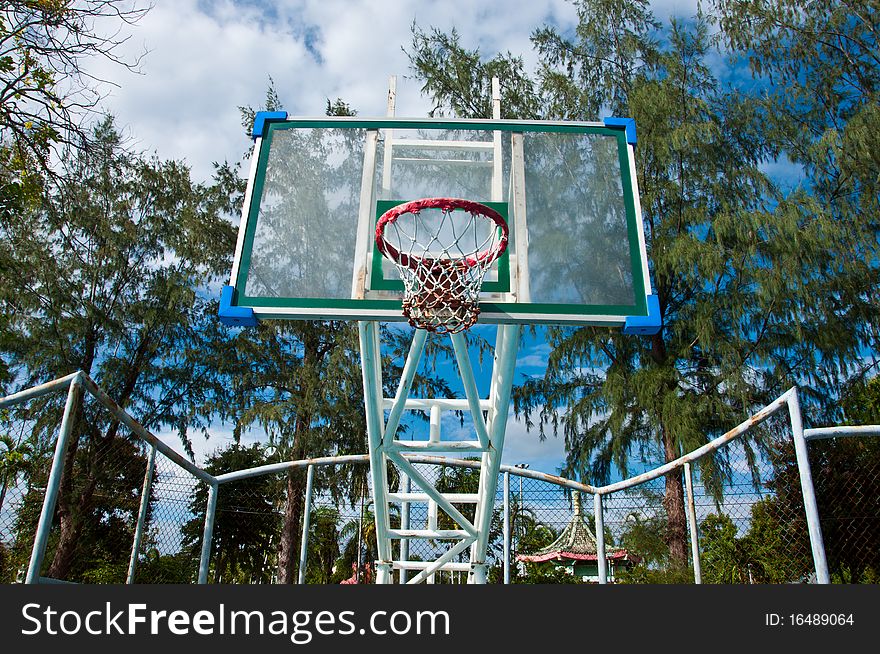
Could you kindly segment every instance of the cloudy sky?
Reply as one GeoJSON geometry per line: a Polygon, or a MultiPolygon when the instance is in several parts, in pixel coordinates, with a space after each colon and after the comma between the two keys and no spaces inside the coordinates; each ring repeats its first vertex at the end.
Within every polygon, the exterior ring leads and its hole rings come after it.
{"type": "MultiPolygon", "coordinates": [[[[238,162],[251,145],[241,125],[239,105],[260,106],[271,76],[289,114],[303,116],[323,115],[327,100],[344,99],[362,116],[384,116],[389,76],[398,75],[398,116],[425,116],[430,107],[413,80],[408,80],[408,60],[403,48],[409,44],[413,22],[423,29],[459,30],[465,48],[478,48],[487,55],[506,51],[523,56],[528,66],[535,62],[528,37],[535,28],[551,23],[564,32],[576,25],[576,8],[566,0],[512,0],[490,2],[471,0],[153,0],[153,9],[127,33],[130,37],[120,53],[132,62],[141,56],[136,74],[106,62],[94,64],[89,72],[114,84],[106,86],[105,109],[114,115],[134,149],[157,153],[162,159],[185,159],[197,179],[210,177],[213,161],[238,162]]],[[[504,458],[506,463],[531,462],[533,468],[553,473],[565,457],[562,441],[551,439],[542,443],[519,422],[511,421],[504,458]]],[[[654,12],[662,19],[672,14],[687,17],[695,13],[698,0],[653,0],[654,12]]],[[[540,343],[534,343],[521,354],[520,373],[539,374],[546,359],[540,343]]],[[[219,425],[209,442],[196,438],[197,459],[230,442],[230,431],[219,425]]],[[[176,435],[166,434],[164,440],[180,450],[176,435]]]]}
{"type": "MultiPolygon", "coordinates": [[[[402,47],[408,46],[414,21],[423,29],[459,30],[464,45],[490,55],[506,51],[523,56],[528,65],[534,61],[528,37],[533,30],[547,23],[565,31],[576,24],[576,7],[566,0],[510,0],[492,2],[471,0],[155,0],[153,9],[133,28],[123,51],[132,62],[145,52],[136,74],[105,63],[93,67],[94,74],[117,85],[106,89],[105,108],[115,115],[137,149],[157,152],[163,158],[186,159],[198,179],[210,176],[213,161],[238,161],[249,144],[240,123],[239,105],[260,106],[271,75],[289,114],[304,116],[322,115],[328,99],[342,98],[363,116],[384,116],[389,76],[398,75],[398,116],[425,116],[429,106],[414,81],[407,82],[408,60],[402,47]]],[[[694,14],[697,0],[653,0],[654,10],[660,16],[694,14]]]]}

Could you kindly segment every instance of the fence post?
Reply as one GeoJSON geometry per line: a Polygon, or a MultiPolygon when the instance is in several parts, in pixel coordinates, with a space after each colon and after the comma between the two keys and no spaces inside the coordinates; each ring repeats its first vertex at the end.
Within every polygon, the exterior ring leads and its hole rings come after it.
{"type": "Polygon", "coordinates": [[[594,493],[594,504],[595,526],[597,549],[597,557],[599,580],[599,584],[607,584],[607,565],[604,532],[604,523],[603,514],[602,495],[598,493],[594,493]]]}
{"type": "MultiPolygon", "coordinates": [[[[401,502],[401,527],[404,531],[410,529],[410,502],[401,502]]],[[[409,539],[400,539],[400,559],[403,561],[409,561],[409,539]]],[[[406,474],[402,472],[402,480],[405,493],[410,493],[412,488],[412,483],[410,477],[406,474]]],[[[407,584],[408,570],[401,568],[399,572],[401,584],[407,584]]]]}
{"type": "Polygon", "coordinates": [[[509,471],[504,471],[503,488],[503,566],[504,584],[510,584],[510,547],[511,543],[510,522],[509,503],[510,483],[510,475],[509,471]]]}
{"type": "Polygon", "coordinates": [[[308,550],[308,545],[310,525],[310,517],[312,506],[312,491],[314,475],[314,465],[309,465],[307,469],[307,480],[302,534],[301,541],[301,548],[298,575],[298,584],[302,585],[305,584],[308,550]]]}
{"type": "Polygon", "coordinates": [[[788,400],[788,404],[797,463],[799,472],[808,529],[815,569],[817,583],[824,584],[829,584],[830,580],[812,477],[803,427],[802,418],[797,391],[795,387],[788,400]]]}
{"type": "Polygon", "coordinates": [[[701,569],[699,547],[699,533],[695,510],[695,506],[693,488],[693,473],[690,463],[685,462],[684,467],[688,507],[688,517],[690,530],[690,534],[695,584],[701,584],[701,569]]]}
{"type": "Polygon", "coordinates": [[[25,583],[34,584],[39,582],[41,570],[49,534],[52,525],[57,497],[63,472],[66,452],[75,421],[75,413],[77,400],[80,394],[80,376],[78,375],[71,380],[54,453],[50,474],[47,483],[43,504],[36,532],[25,583]]]}
{"type": "Polygon", "coordinates": [[[151,492],[152,481],[155,467],[156,447],[152,445],[147,464],[141,499],[140,508],[134,538],[126,582],[126,584],[133,584],[138,556],[142,540],[144,525],[148,511],[151,492]]]}
{"type": "Polygon", "coordinates": [[[209,485],[204,528],[198,579],[198,584],[206,584],[208,575],[210,555],[212,547],[213,530],[216,511],[218,488],[218,482],[209,485]]]}

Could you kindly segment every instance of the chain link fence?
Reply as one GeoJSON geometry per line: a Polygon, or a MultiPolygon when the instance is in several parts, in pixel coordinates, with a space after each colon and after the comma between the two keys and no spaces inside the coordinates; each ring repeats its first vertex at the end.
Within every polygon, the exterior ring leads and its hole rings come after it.
{"type": "MultiPolygon", "coordinates": [[[[154,450],[140,427],[124,420],[98,395],[84,399],[82,412],[58,468],[57,500],[47,532],[39,579],[83,583],[193,583],[200,580],[200,561],[205,582],[251,584],[301,580],[310,584],[369,583],[373,578],[372,562],[377,558],[367,456],[327,461],[315,466],[305,552],[301,540],[306,510],[306,461],[289,470],[275,467],[241,478],[198,469],[171,452],[154,450]],[[210,523],[211,547],[202,549],[212,489],[216,510],[210,523]],[[308,566],[298,570],[304,554],[308,566]]],[[[753,425],[719,447],[659,476],[623,488],[620,481],[602,489],[601,512],[608,581],[619,583],[802,583],[816,580],[799,467],[787,414],[782,410],[753,425]]],[[[579,493],[546,476],[510,469],[499,480],[488,550],[489,580],[498,584],[508,575],[512,583],[597,582],[600,578],[593,495],[584,486],[579,493]],[[567,557],[558,539],[576,523],[582,523],[592,539],[593,556],[567,557]]],[[[810,439],[808,450],[831,581],[839,583],[877,583],[880,561],[880,438],[810,439]]],[[[44,499],[52,481],[58,425],[37,425],[23,412],[6,415],[8,435],[0,488],[0,582],[23,582],[34,551],[44,499]]],[[[414,467],[443,493],[476,493],[479,482],[478,469],[464,465],[416,463],[414,467]]],[[[394,505],[390,516],[392,528],[455,528],[449,517],[425,504],[394,505]]],[[[434,561],[448,544],[425,539],[394,540],[395,558],[434,561]]],[[[467,572],[437,571],[429,583],[466,583],[467,572]]],[[[407,480],[392,466],[389,482],[392,490],[407,491],[407,480]]],[[[474,504],[455,504],[466,517],[473,520],[474,504]]]]}
{"type": "MultiPolygon", "coordinates": [[[[880,583],[880,427],[868,428],[833,428],[829,430],[808,430],[806,434],[813,481],[815,486],[824,548],[832,583],[880,583]]],[[[787,461],[787,465],[794,470],[793,462],[787,461]]]]}
{"type": "MultiPolygon", "coordinates": [[[[206,486],[159,452],[155,456],[149,484],[145,487],[151,447],[127,427],[114,421],[95,398],[85,395],[59,470],[61,474],[54,513],[47,534],[39,577],[46,581],[82,583],[126,583],[132,573],[138,583],[194,583],[201,538],[200,527],[188,541],[199,486],[206,486]],[[135,568],[130,565],[142,508],[144,512],[135,568]]],[[[0,487],[0,579],[4,583],[23,582],[31,559],[57,442],[57,435],[28,443],[21,437],[35,427],[25,419],[8,421],[16,437],[11,443],[23,455],[15,466],[6,466],[0,487]]]]}

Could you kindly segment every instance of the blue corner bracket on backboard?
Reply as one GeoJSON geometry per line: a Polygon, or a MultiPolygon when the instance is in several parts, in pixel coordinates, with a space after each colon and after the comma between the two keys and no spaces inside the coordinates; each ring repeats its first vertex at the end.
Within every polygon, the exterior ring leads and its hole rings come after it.
{"type": "Polygon", "coordinates": [[[636,126],[635,119],[631,118],[606,117],[603,122],[606,127],[622,127],[625,129],[626,139],[627,143],[635,147],[637,143],[636,126]]]}
{"type": "Polygon", "coordinates": [[[232,306],[234,287],[226,285],[222,288],[220,301],[219,312],[218,312],[221,323],[228,326],[252,327],[257,325],[257,319],[252,308],[232,306]]]}
{"type": "Polygon", "coordinates": [[[255,114],[252,135],[253,139],[264,136],[265,127],[268,122],[277,121],[283,121],[287,119],[288,115],[286,111],[260,111],[255,114]]]}
{"type": "Polygon", "coordinates": [[[623,333],[629,335],[653,335],[659,332],[662,326],[662,321],[658,297],[653,294],[646,296],[647,303],[648,315],[644,316],[633,316],[627,317],[623,329],[623,333]]]}

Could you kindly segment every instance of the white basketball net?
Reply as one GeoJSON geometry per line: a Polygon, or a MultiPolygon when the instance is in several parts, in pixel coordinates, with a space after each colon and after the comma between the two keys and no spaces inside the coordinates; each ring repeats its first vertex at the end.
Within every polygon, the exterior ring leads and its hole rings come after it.
{"type": "Polygon", "coordinates": [[[501,215],[485,205],[465,200],[442,198],[429,198],[397,206],[382,215],[377,223],[376,242],[381,253],[395,263],[404,284],[403,312],[412,326],[438,333],[456,333],[470,328],[478,319],[480,289],[486,272],[505,251],[508,239],[508,228],[501,215]],[[440,210],[440,215],[433,211],[431,217],[421,215],[424,209],[440,210]]]}

